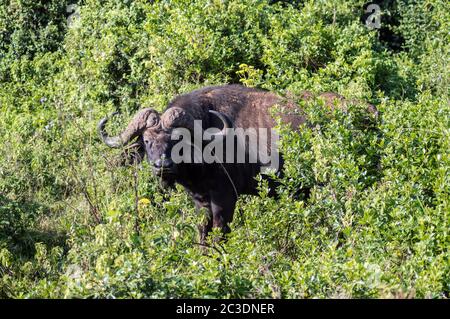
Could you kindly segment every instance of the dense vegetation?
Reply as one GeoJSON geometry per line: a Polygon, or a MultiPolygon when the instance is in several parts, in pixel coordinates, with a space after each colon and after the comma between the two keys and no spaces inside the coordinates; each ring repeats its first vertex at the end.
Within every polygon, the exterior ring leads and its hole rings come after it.
{"type": "Polygon", "coordinates": [[[152,1],[142,0],[67,0],[0,0],[0,213],[0,297],[108,297],[277,297],[417,297],[446,298],[450,291],[449,223],[450,219],[450,67],[450,2],[440,0],[378,1],[382,10],[381,29],[371,30],[364,25],[364,1],[345,0],[287,1],[239,0],[152,1]],[[161,192],[147,165],[125,167],[116,165],[119,154],[100,144],[95,128],[98,119],[116,109],[122,112],[109,129],[115,134],[138,109],[151,106],[161,111],[172,97],[199,87],[224,83],[243,83],[294,96],[305,89],[315,92],[334,91],[347,97],[367,100],[377,105],[381,118],[373,125],[361,125],[361,109],[325,111],[319,100],[305,107],[313,125],[297,134],[281,127],[287,164],[279,199],[268,198],[266,186],[261,182],[260,197],[241,197],[228,242],[212,243],[207,255],[199,249],[196,226],[204,216],[197,214],[183,189],[161,192]],[[293,200],[291,194],[299,186],[310,186],[313,190],[309,200],[293,200]]]}

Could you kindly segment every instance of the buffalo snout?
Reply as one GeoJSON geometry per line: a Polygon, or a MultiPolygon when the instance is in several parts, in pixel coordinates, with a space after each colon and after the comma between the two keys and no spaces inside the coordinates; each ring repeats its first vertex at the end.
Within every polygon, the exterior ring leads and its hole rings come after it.
{"type": "Polygon", "coordinates": [[[173,168],[174,166],[174,162],[169,158],[160,158],[153,163],[154,168],[159,170],[161,169],[165,170],[169,170],[173,168]]]}

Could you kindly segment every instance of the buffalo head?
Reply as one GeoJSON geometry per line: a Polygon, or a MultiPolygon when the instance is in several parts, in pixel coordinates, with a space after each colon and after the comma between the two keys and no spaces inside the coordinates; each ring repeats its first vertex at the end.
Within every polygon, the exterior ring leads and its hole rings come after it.
{"type": "MultiPolygon", "coordinates": [[[[124,148],[132,151],[135,160],[141,161],[146,154],[147,159],[152,166],[153,173],[160,178],[163,186],[171,186],[176,180],[179,173],[180,167],[183,163],[177,163],[172,158],[172,149],[179,141],[175,139],[173,133],[175,129],[183,128],[193,133],[195,120],[203,120],[204,116],[197,114],[195,116],[185,109],[178,107],[169,107],[164,113],[160,114],[153,109],[147,108],[140,110],[134,117],[123,132],[116,136],[110,136],[106,133],[105,127],[109,117],[102,118],[98,124],[98,130],[101,138],[106,145],[112,148],[124,148]]],[[[225,130],[230,127],[230,121],[224,114],[209,109],[207,119],[210,115],[216,117],[215,123],[218,119],[222,124],[223,128],[218,134],[224,134],[225,130]]],[[[201,129],[202,130],[208,127],[209,123],[203,123],[201,129]]],[[[194,142],[192,140],[189,147],[195,147],[194,142]]],[[[192,150],[191,154],[196,153],[192,150]]]]}

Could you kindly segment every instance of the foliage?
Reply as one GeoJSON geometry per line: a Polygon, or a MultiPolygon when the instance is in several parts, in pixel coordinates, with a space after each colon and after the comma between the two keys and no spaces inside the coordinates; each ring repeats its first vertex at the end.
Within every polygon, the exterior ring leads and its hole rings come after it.
{"type": "Polygon", "coordinates": [[[43,298],[104,297],[108,298],[143,297],[307,298],[320,297],[448,297],[450,286],[449,234],[450,188],[449,4],[438,0],[379,2],[391,19],[387,29],[397,36],[383,37],[380,31],[367,29],[361,21],[365,1],[267,1],[263,0],[79,1],[75,16],[66,7],[73,2],[0,0],[0,244],[0,297],[43,298]],[[347,97],[368,100],[378,106],[380,119],[366,119],[358,102],[345,110],[328,111],[320,100],[303,106],[312,124],[297,134],[280,125],[286,168],[277,199],[267,197],[267,188],[261,180],[259,197],[241,197],[227,242],[215,243],[213,233],[207,255],[199,248],[196,225],[202,220],[181,188],[162,193],[146,162],[140,167],[120,167],[115,164],[118,153],[105,148],[96,138],[96,120],[115,109],[123,114],[111,126],[116,133],[138,108],[152,106],[161,111],[173,96],[208,84],[241,83],[295,96],[305,89],[315,92],[336,91],[347,97]],[[310,199],[291,196],[299,186],[313,188],[310,199]]]}

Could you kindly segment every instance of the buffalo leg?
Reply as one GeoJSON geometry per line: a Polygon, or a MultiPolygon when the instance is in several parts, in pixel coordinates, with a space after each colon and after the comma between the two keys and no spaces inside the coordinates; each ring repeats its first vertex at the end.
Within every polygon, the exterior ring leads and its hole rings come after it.
{"type": "Polygon", "coordinates": [[[221,230],[223,234],[229,233],[230,231],[229,223],[232,221],[237,198],[233,192],[229,190],[222,190],[219,192],[211,192],[211,207],[213,219],[212,227],[217,228],[221,230]]]}
{"type": "Polygon", "coordinates": [[[213,214],[211,209],[210,200],[208,196],[202,196],[196,195],[198,196],[194,196],[194,201],[196,209],[199,212],[205,213],[206,215],[206,219],[204,223],[198,226],[200,237],[200,244],[204,245],[206,242],[206,238],[208,234],[211,230],[213,226],[213,214]]]}

